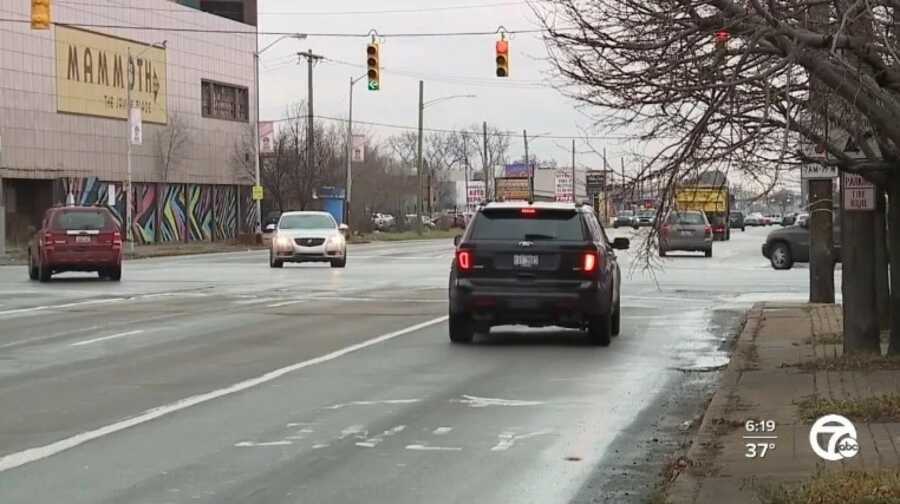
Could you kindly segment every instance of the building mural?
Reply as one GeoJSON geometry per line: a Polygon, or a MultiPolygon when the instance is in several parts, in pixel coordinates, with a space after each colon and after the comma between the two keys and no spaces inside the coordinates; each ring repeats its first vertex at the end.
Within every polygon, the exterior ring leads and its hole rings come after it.
{"type": "MultiPolygon", "coordinates": [[[[235,239],[241,234],[253,229],[256,221],[255,207],[250,200],[250,188],[223,185],[134,183],[133,235],[136,242],[146,244],[162,242],[226,240],[235,239]]],[[[57,179],[54,189],[54,199],[57,204],[65,204],[70,198],[78,206],[107,206],[114,214],[120,225],[125,219],[125,196],[121,183],[101,181],[95,177],[57,179]],[[108,207],[108,193],[112,184],[115,192],[115,206],[108,207]]]]}

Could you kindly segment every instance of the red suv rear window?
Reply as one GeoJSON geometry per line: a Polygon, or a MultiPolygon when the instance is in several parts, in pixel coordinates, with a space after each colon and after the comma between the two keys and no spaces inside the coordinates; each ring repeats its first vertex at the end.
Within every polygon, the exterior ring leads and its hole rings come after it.
{"type": "Polygon", "coordinates": [[[100,209],[92,210],[80,210],[65,210],[57,211],[54,216],[51,228],[58,230],[110,230],[114,225],[113,220],[107,210],[100,209]]]}

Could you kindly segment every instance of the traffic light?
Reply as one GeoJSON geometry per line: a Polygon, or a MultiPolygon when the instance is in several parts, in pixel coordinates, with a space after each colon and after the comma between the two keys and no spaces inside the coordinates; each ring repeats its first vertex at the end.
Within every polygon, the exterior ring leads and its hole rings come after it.
{"type": "Polygon", "coordinates": [[[31,23],[31,28],[35,30],[45,30],[50,29],[51,21],[51,0],[32,0],[31,23]]]}
{"type": "Polygon", "coordinates": [[[376,91],[380,89],[380,46],[377,42],[373,42],[367,45],[368,88],[371,91],[376,91]]]}
{"type": "Polygon", "coordinates": [[[509,77],[509,45],[507,40],[502,39],[496,42],[495,51],[496,49],[496,77],[509,77]]]}

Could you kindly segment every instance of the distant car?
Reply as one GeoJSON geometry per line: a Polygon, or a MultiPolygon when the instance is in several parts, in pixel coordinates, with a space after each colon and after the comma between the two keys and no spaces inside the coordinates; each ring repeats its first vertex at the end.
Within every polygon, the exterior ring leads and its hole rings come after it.
{"type": "Polygon", "coordinates": [[[805,226],[808,225],[809,214],[805,212],[797,214],[795,222],[795,225],[805,226]]]}
{"type": "MultiPolygon", "coordinates": [[[[805,263],[810,261],[810,234],[808,228],[808,213],[805,218],[800,220],[801,224],[789,226],[771,231],[768,235],[765,242],[762,246],[762,255],[770,260],[772,267],[777,270],[791,269],[795,263],[805,263]]],[[[833,256],[836,262],[841,261],[840,232],[839,219],[835,221],[834,234],[833,256]]]]}
{"type": "Polygon", "coordinates": [[[282,213],[270,246],[269,263],[271,268],[282,268],[285,262],[329,262],[333,268],[342,268],[346,266],[348,253],[346,239],[344,234],[349,228],[344,224],[338,225],[330,213],[324,212],[300,211],[282,213]]]}
{"type": "MultiPolygon", "coordinates": [[[[435,222],[429,217],[425,215],[421,215],[421,221],[423,226],[430,229],[434,229],[436,226],[435,222]]],[[[407,226],[414,227],[416,226],[416,214],[406,214],[405,217],[405,221],[407,226]]]]}
{"type": "Polygon", "coordinates": [[[780,224],[782,220],[782,216],[779,214],[769,214],[765,216],[767,225],[771,225],[780,224]]]}
{"type": "Polygon", "coordinates": [[[613,222],[613,228],[626,227],[632,227],[636,229],[639,227],[637,218],[633,211],[623,210],[617,214],[613,222]]]}
{"type": "Polygon", "coordinates": [[[508,202],[488,204],[480,208],[463,235],[457,236],[455,258],[451,266],[449,282],[449,337],[453,343],[471,343],[476,332],[486,333],[495,325],[559,326],[587,330],[591,343],[607,346],[620,329],[620,271],[614,250],[629,248],[629,240],[621,237],[609,242],[603,227],[590,207],[568,203],[547,203],[508,202]]]}
{"type": "Polygon", "coordinates": [[[795,213],[788,213],[790,214],[785,214],[782,218],[780,222],[781,226],[787,226],[794,225],[796,221],[797,214],[795,213]]]}
{"type": "Polygon", "coordinates": [[[766,225],[766,219],[761,213],[757,212],[753,212],[744,218],[744,224],[747,226],[761,226],[766,225]]]}
{"type": "Polygon", "coordinates": [[[713,230],[705,214],[699,211],[676,211],[669,214],[660,229],[659,255],[664,258],[669,251],[703,251],[706,257],[712,257],[713,238],[713,230]]]}
{"type": "Polygon", "coordinates": [[[739,212],[731,212],[729,216],[729,225],[731,229],[739,229],[744,232],[746,227],[743,213],[739,212]]]}
{"type": "Polygon", "coordinates": [[[120,281],[122,274],[122,236],[119,225],[112,213],[104,207],[79,207],[70,206],[52,208],[46,211],[41,228],[34,236],[28,246],[28,270],[30,279],[48,282],[53,274],[70,271],[89,272],[97,272],[101,279],[120,281]]]}
{"type": "Polygon", "coordinates": [[[656,210],[642,210],[637,213],[638,224],[640,227],[653,226],[656,222],[656,210]]]}
{"type": "Polygon", "coordinates": [[[395,220],[394,216],[390,214],[378,213],[373,213],[372,216],[372,221],[373,225],[377,230],[384,231],[391,229],[395,224],[395,220]]]}

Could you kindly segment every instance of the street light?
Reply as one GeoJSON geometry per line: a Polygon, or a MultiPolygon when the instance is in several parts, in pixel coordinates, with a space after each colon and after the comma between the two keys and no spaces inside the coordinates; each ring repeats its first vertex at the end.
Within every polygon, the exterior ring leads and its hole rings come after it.
{"type": "MultiPolygon", "coordinates": [[[[255,186],[261,186],[260,166],[259,135],[260,111],[260,84],[259,65],[260,55],[268,50],[278,43],[288,38],[292,38],[298,40],[303,40],[307,38],[307,34],[295,34],[283,35],[261,49],[254,52],[254,78],[256,85],[255,100],[256,116],[254,132],[253,136],[255,145],[255,186]]],[[[261,199],[256,199],[256,212],[257,216],[256,231],[257,237],[262,231],[261,199]]]]}
{"type": "Polygon", "coordinates": [[[418,235],[422,235],[422,156],[423,134],[423,113],[425,108],[436,103],[453,99],[462,98],[476,98],[478,95],[454,95],[437,98],[424,102],[424,81],[419,80],[419,87],[418,127],[416,166],[417,168],[417,189],[416,212],[416,231],[418,235]]]}
{"type": "MultiPolygon", "coordinates": [[[[126,239],[129,245],[129,252],[133,254],[134,250],[132,200],[133,202],[132,189],[133,179],[132,156],[132,125],[131,121],[133,108],[131,97],[131,88],[139,77],[136,73],[136,68],[132,63],[132,56],[129,45],[126,50],[127,59],[126,64],[127,69],[126,84],[126,124],[127,160],[126,205],[126,239]]],[[[165,49],[167,44],[166,39],[160,43],[154,43],[149,45],[135,55],[135,58],[139,58],[150,49],[155,48],[165,49]]]]}
{"type": "Polygon", "coordinates": [[[348,135],[347,139],[346,154],[347,158],[346,165],[346,171],[344,213],[345,224],[350,225],[350,208],[352,180],[352,141],[353,137],[352,132],[353,104],[353,89],[355,84],[368,76],[368,72],[356,78],[350,77],[349,96],[348,135]]]}

